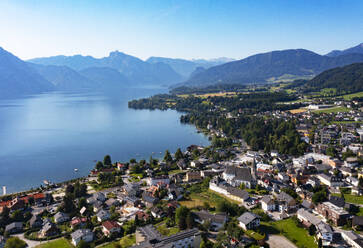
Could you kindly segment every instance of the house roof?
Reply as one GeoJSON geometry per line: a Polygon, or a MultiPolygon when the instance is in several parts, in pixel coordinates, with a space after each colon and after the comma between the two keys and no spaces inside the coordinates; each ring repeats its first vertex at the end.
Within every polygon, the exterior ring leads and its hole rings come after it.
{"type": "Polygon", "coordinates": [[[363,224],[363,216],[354,216],[352,221],[352,225],[355,226],[362,226],[363,224]]]}
{"type": "Polygon", "coordinates": [[[198,218],[203,221],[208,220],[212,222],[223,224],[225,223],[227,219],[227,215],[225,214],[214,214],[207,212],[209,211],[203,210],[202,211],[194,212],[194,213],[197,217],[198,218]]]}
{"type": "Polygon", "coordinates": [[[93,234],[91,230],[89,229],[79,229],[77,230],[71,234],[72,239],[76,240],[79,239],[84,236],[91,234],[93,234]]]}
{"type": "Polygon", "coordinates": [[[110,230],[114,228],[118,228],[120,227],[118,223],[115,221],[106,221],[102,223],[102,226],[106,228],[108,230],[110,230]]]}
{"type": "Polygon", "coordinates": [[[229,175],[233,175],[234,176],[236,180],[247,181],[252,181],[252,179],[253,179],[249,168],[244,168],[232,166],[228,166],[225,171],[224,173],[229,175]]]}
{"type": "Polygon", "coordinates": [[[289,203],[295,199],[288,194],[284,192],[282,192],[280,193],[276,196],[277,200],[287,202],[285,203],[289,203]]]}
{"type": "Polygon", "coordinates": [[[258,218],[259,218],[259,216],[251,212],[246,212],[240,216],[237,220],[242,223],[246,225],[253,221],[254,220],[258,218]]]}
{"type": "Polygon", "coordinates": [[[262,197],[261,202],[264,202],[266,204],[272,204],[273,203],[273,199],[270,195],[266,195],[262,197]]]}
{"type": "Polygon", "coordinates": [[[247,191],[239,189],[240,188],[228,187],[227,189],[228,193],[229,193],[234,196],[236,196],[244,200],[247,200],[249,197],[249,195],[247,191]]]}

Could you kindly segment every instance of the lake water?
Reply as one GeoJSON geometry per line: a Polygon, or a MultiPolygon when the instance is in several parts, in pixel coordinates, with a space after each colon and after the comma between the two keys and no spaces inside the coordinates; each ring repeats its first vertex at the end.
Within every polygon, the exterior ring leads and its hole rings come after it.
{"type": "Polygon", "coordinates": [[[141,159],[147,159],[152,155],[156,157],[162,157],[167,148],[173,153],[179,147],[183,149],[192,144],[209,145],[208,139],[202,134],[197,133],[193,126],[180,124],[179,118],[181,114],[173,110],[164,111],[134,110],[128,108],[127,102],[132,99],[150,96],[154,94],[167,91],[162,89],[128,89],[119,94],[71,93],[53,92],[20,99],[0,100],[0,186],[6,185],[8,193],[38,187],[45,179],[54,182],[59,182],[73,178],[87,175],[95,163],[94,160],[103,160],[104,155],[110,154],[113,161],[128,161],[132,158],[141,159]],[[79,171],[75,172],[76,167],[79,171]]]}

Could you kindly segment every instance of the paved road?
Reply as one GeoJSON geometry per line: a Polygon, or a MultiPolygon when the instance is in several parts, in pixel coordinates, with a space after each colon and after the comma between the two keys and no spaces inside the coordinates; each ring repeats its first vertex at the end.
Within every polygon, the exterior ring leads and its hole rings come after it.
{"type": "Polygon", "coordinates": [[[267,242],[270,246],[270,248],[298,248],[293,243],[283,236],[277,235],[269,235],[267,242]]]}

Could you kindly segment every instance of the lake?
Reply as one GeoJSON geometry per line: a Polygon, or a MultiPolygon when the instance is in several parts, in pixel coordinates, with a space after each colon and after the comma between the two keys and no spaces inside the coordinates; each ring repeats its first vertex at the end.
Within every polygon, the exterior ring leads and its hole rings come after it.
{"type": "Polygon", "coordinates": [[[196,130],[194,126],[181,124],[179,120],[181,113],[172,110],[164,111],[134,110],[128,108],[127,104],[129,100],[153,95],[157,93],[166,93],[166,89],[125,89],[122,93],[114,94],[79,92],[68,93],[60,92],[55,92],[37,95],[25,98],[6,100],[0,100],[0,186],[6,185],[8,193],[29,189],[41,185],[44,180],[59,182],[82,176],[86,176],[95,164],[94,160],[103,160],[104,155],[110,154],[113,161],[128,161],[132,158],[139,159],[149,159],[150,155],[161,158],[167,148],[173,153],[179,147],[183,149],[192,144],[203,145],[209,145],[208,138],[196,130]],[[79,171],[75,172],[76,167],[79,171]]]}

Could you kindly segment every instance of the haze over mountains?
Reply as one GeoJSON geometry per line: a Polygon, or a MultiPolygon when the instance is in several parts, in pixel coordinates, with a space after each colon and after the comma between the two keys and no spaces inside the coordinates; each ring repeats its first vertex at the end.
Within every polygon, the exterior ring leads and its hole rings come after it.
{"type": "Polygon", "coordinates": [[[45,58],[36,58],[25,62],[0,47],[0,96],[34,94],[52,90],[76,90],[80,89],[103,90],[113,90],[128,87],[141,87],[155,85],[171,86],[178,85],[184,85],[200,87],[215,84],[241,84],[262,83],[275,81],[285,78],[313,77],[325,70],[363,61],[363,43],[355,47],[341,51],[333,51],[325,56],[303,49],[293,49],[257,54],[241,60],[236,60],[225,58],[210,60],[190,60],[156,57],[152,57],[145,61],[118,51],[112,52],[105,58],[95,58],[91,56],[76,55],[72,56],[57,56],[45,58]]]}
{"type": "Polygon", "coordinates": [[[254,55],[241,60],[231,62],[210,68],[193,75],[183,84],[191,86],[205,86],[215,84],[241,84],[264,83],[284,77],[296,78],[301,77],[312,77],[325,70],[358,62],[363,62],[363,54],[357,53],[347,53],[337,56],[332,57],[320,55],[310,51],[302,49],[292,49],[288,50],[276,51],[254,55]]]}

